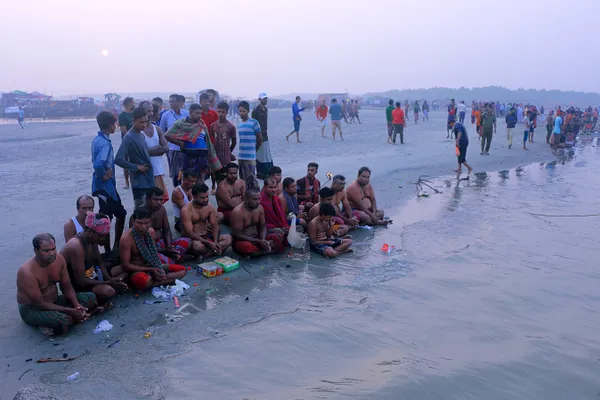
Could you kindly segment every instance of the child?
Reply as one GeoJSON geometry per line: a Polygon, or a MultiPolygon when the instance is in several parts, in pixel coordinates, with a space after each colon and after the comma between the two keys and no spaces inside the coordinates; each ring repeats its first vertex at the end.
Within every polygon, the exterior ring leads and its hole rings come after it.
{"type": "Polygon", "coordinates": [[[319,210],[319,216],[311,221],[308,226],[308,231],[311,249],[327,258],[335,257],[341,254],[354,251],[349,248],[353,243],[349,236],[342,238],[334,238],[334,223],[333,219],[336,215],[335,207],[331,204],[321,204],[319,210]]]}

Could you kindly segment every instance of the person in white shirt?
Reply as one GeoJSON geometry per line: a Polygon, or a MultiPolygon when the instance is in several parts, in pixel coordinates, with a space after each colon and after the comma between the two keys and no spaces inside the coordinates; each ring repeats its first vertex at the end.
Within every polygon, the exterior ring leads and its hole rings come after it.
{"type": "Polygon", "coordinates": [[[466,112],[466,106],[464,101],[462,101],[458,104],[457,108],[459,116],[459,122],[462,126],[464,123],[466,112]]]}

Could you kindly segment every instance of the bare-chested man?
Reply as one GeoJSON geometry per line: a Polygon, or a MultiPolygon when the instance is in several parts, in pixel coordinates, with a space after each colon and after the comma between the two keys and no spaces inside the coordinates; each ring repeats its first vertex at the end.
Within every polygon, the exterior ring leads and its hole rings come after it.
{"type": "Polygon", "coordinates": [[[216,198],[218,207],[217,211],[223,215],[223,222],[226,224],[230,224],[231,213],[235,207],[243,202],[246,189],[246,184],[244,180],[239,179],[238,174],[239,167],[236,163],[230,162],[225,167],[225,179],[218,183],[216,198]]]}
{"type": "Polygon", "coordinates": [[[354,216],[356,217],[361,225],[388,225],[390,221],[384,219],[384,214],[383,210],[378,210],[373,188],[370,183],[371,170],[367,167],[361,167],[358,172],[357,179],[348,186],[347,191],[347,197],[354,216]]]}
{"type": "Polygon", "coordinates": [[[96,296],[99,303],[98,309],[111,308],[113,305],[108,301],[118,293],[125,292],[129,288],[123,281],[127,276],[120,266],[114,266],[109,270],[103,262],[98,247],[106,238],[111,226],[109,218],[104,214],[96,214],[89,212],[86,217],[83,231],[67,242],[60,253],[65,259],[72,285],[76,292],[93,292],[96,296]]]}
{"type": "Polygon", "coordinates": [[[332,203],[336,209],[336,216],[334,220],[336,224],[345,224],[350,230],[354,228],[358,225],[358,219],[353,214],[347,196],[345,189],[346,185],[345,177],[342,175],[335,175],[332,181],[331,188],[335,192],[332,203]]]}
{"type": "Polygon", "coordinates": [[[192,201],[181,210],[181,218],[183,229],[183,234],[192,240],[190,251],[197,257],[201,259],[222,254],[232,243],[232,236],[225,234],[221,235],[217,215],[217,211],[213,205],[209,203],[209,189],[207,185],[203,183],[198,183],[192,189],[192,201]]]}
{"type": "Polygon", "coordinates": [[[187,271],[184,266],[173,264],[169,265],[163,264],[160,257],[155,244],[154,231],[151,227],[152,219],[152,213],[145,208],[137,208],[132,215],[133,226],[124,233],[120,241],[119,247],[122,270],[130,274],[130,281],[133,287],[140,291],[156,286],[167,285],[172,283],[177,279],[181,279],[185,276],[187,271]]]}
{"type": "Polygon", "coordinates": [[[328,258],[332,258],[344,253],[352,252],[352,249],[348,248],[352,245],[352,241],[349,237],[341,238],[334,237],[335,225],[333,218],[336,214],[335,206],[323,203],[312,208],[319,208],[319,215],[308,223],[308,231],[310,242],[310,246],[312,250],[328,258]]]}
{"type": "Polygon", "coordinates": [[[185,170],[183,173],[183,180],[181,184],[173,189],[171,197],[174,219],[174,228],[177,232],[181,232],[182,230],[180,218],[180,210],[191,201],[192,197],[191,189],[197,183],[197,176],[194,170],[185,170]]]}
{"type": "MultiPolygon", "coordinates": [[[[322,187],[319,192],[320,202],[316,204],[311,209],[308,214],[308,220],[309,222],[316,218],[320,216],[320,204],[329,204],[333,205],[335,193],[333,189],[328,187],[322,187]]],[[[332,233],[334,236],[341,237],[345,236],[349,231],[350,227],[345,224],[343,219],[337,217],[337,209],[336,211],[336,216],[333,217],[333,229],[332,233]]]]}
{"type": "Polygon", "coordinates": [[[84,293],[76,293],[71,283],[65,260],[63,256],[57,253],[55,239],[51,234],[45,233],[36,235],[32,241],[34,249],[35,256],[26,261],[19,269],[17,275],[17,299],[20,315],[24,322],[30,325],[39,327],[43,334],[61,334],[66,333],[69,327],[75,323],[85,321],[97,305],[96,295],[90,292],[84,293]],[[59,283],[63,294],[59,296],[56,283],[59,283]]]}
{"type": "Polygon", "coordinates": [[[256,188],[251,188],[246,191],[244,202],[237,206],[233,211],[231,217],[231,225],[233,236],[235,239],[233,250],[240,255],[248,257],[254,257],[274,253],[279,253],[283,252],[285,244],[285,237],[283,233],[267,233],[264,211],[260,203],[260,193],[256,188]]]}
{"type": "MultiPolygon", "coordinates": [[[[186,257],[186,253],[190,247],[191,240],[186,237],[183,237],[173,240],[166,209],[163,204],[163,198],[164,192],[160,187],[149,188],[146,195],[144,208],[151,212],[151,226],[154,231],[155,245],[162,263],[168,265],[189,260],[193,257],[186,257]]],[[[133,227],[134,221],[132,216],[129,224],[130,228],[133,227]]]]}
{"type": "Polygon", "coordinates": [[[77,234],[83,232],[84,228],[85,219],[88,212],[94,212],[95,204],[94,199],[90,196],[86,195],[82,195],[76,200],[77,215],[73,217],[66,221],[63,227],[64,237],[66,243],[77,234]]]}
{"type": "Polygon", "coordinates": [[[297,218],[296,220],[296,224],[301,226],[306,229],[307,225],[307,216],[304,212],[304,206],[299,204],[297,196],[297,184],[295,180],[290,177],[286,177],[283,181],[283,193],[279,195],[280,202],[284,210],[284,214],[287,216],[290,212],[295,214],[297,218]]]}

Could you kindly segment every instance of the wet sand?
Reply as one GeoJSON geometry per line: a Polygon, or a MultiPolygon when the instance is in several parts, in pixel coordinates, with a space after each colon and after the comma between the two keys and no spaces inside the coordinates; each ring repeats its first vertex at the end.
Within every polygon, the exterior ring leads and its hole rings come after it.
{"type": "MultiPolygon", "coordinates": [[[[7,230],[0,244],[8,278],[2,285],[0,304],[4,317],[0,330],[3,352],[3,398],[21,390],[18,398],[90,398],[101,389],[104,398],[190,398],[201,392],[208,398],[335,398],[356,392],[368,398],[404,398],[397,394],[412,389],[412,398],[433,398],[417,382],[436,374],[443,389],[448,375],[463,371],[464,380],[478,376],[467,373],[474,363],[485,362],[486,344],[511,345],[506,352],[490,351],[488,361],[519,361],[530,338],[505,342],[481,302],[491,292],[510,298],[518,311],[519,294],[500,269],[479,266],[506,264],[507,248],[472,251],[496,236],[486,234],[507,215],[507,202],[531,202],[537,209],[551,200],[540,172],[533,184],[540,193],[534,198],[520,199],[510,185],[538,165],[556,159],[543,143],[532,144],[530,152],[507,148],[502,122],[493,141],[490,156],[480,156],[477,140],[469,124],[471,142],[467,158],[478,174],[469,181],[456,182],[451,172],[456,166],[453,141],[445,139],[445,113],[432,113],[429,123],[407,126],[405,145],[387,146],[384,111],[362,111],[363,125],[343,125],[346,141],[333,143],[330,138],[322,139],[315,119],[306,113],[302,127],[303,144],[286,143],[284,137],[292,128],[291,113],[274,109],[270,114],[270,139],[276,165],[283,167],[284,176],[303,177],[308,161],[318,161],[321,181],[327,171],[344,174],[350,182],[362,164],[373,169],[372,181],[379,203],[396,222],[391,228],[355,232],[355,254],[329,262],[312,253],[309,261],[287,261],[281,257],[270,257],[241,264],[245,267],[226,276],[208,280],[193,273],[184,279],[189,284],[197,283],[182,300],[199,308],[186,307],[189,315],[176,314],[173,304],[142,305],[151,296],[120,296],[115,309],[51,341],[21,322],[15,305],[15,277],[19,265],[32,254],[31,239],[37,232],[50,231],[62,242],[62,223],[75,213],[75,197],[90,191],[91,167],[89,146],[97,130],[93,122],[29,124],[24,131],[13,125],[0,126],[2,195],[4,206],[0,212],[7,230]],[[415,198],[415,181],[420,174],[443,178],[435,181],[444,193],[426,198],[415,198]],[[67,364],[33,364],[25,359],[79,354],[87,350],[91,353],[67,364]],[[99,320],[108,319],[115,327],[107,335],[91,333],[99,320]],[[381,243],[395,244],[397,251],[389,256],[379,253],[381,243]],[[482,173],[504,170],[511,179],[490,178],[482,173]],[[82,374],[76,383],[65,384],[65,377],[78,370],[82,374]],[[481,237],[474,242],[468,235],[474,228],[481,237]],[[152,338],[142,339],[145,331],[152,330],[152,338]],[[473,337],[473,324],[481,336],[473,337]],[[482,251],[490,260],[478,259],[482,251]],[[463,362],[441,361],[440,357],[463,362]],[[470,249],[465,260],[463,248],[470,249]]],[[[522,228],[518,210],[500,236],[511,237],[522,228]]],[[[493,314],[512,322],[503,303],[495,302],[493,314]]],[[[527,262],[534,268],[547,262],[543,253],[527,262]]],[[[513,255],[520,263],[533,257],[523,249],[513,255]]],[[[119,189],[128,211],[132,210],[131,194],[119,189]]],[[[532,288],[525,284],[522,296],[532,288]]],[[[121,140],[114,138],[115,151],[121,140]]],[[[555,306],[550,296],[544,300],[555,306]]]]}

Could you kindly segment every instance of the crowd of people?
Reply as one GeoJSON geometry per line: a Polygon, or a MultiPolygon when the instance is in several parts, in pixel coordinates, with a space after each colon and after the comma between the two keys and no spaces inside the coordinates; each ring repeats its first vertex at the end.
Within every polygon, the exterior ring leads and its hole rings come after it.
{"type": "MultiPolygon", "coordinates": [[[[200,96],[200,104],[193,104],[186,110],[182,108],[184,97],[175,94],[169,97],[170,108],[164,111],[159,98],[136,105],[131,97],[124,100],[123,111],[118,117],[108,111],[101,111],[96,118],[99,130],[91,145],[93,171],[91,195],[83,195],[76,199],[76,215],[68,219],[63,226],[64,244],[57,251],[57,240],[49,233],[38,234],[33,239],[34,255],[19,268],[17,276],[17,300],[22,320],[50,335],[65,333],[75,323],[85,321],[93,314],[111,308],[114,296],[129,291],[140,292],[156,286],[167,285],[185,277],[188,269],[182,264],[192,261],[196,262],[231,251],[245,259],[283,253],[288,246],[289,226],[296,226],[295,234],[305,233],[311,250],[329,259],[352,251],[351,231],[360,225],[385,226],[391,222],[378,207],[374,190],[370,183],[371,171],[367,166],[359,168],[356,179],[348,185],[344,175],[329,176],[330,187],[318,180],[319,164],[308,162],[306,175],[301,178],[285,177],[282,168],[274,165],[267,146],[268,96],[261,92],[258,106],[251,112],[248,102],[240,101],[238,108],[239,122],[237,128],[228,120],[229,104],[221,101],[214,110],[209,107],[208,96],[200,96]],[[123,167],[135,204],[129,218],[117,189],[114,165],[123,167]],[[166,154],[174,190],[167,193],[162,157],[166,154]],[[115,153],[110,137],[119,129],[122,136],[121,145],[115,153]],[[167,205],[172,208],[173,220],[168,219],[167,205]],[[110,236],[112,219],[115,220],[113,241],[110,236]],[[215,195],[216,207],[208,200],[215,195]],[[211,178],[212,190],[205,182],[211,178]]],[[[334,99],[328,113],[340,121],[344,115],[334,99]]]]}

